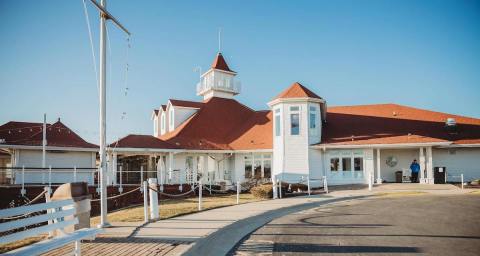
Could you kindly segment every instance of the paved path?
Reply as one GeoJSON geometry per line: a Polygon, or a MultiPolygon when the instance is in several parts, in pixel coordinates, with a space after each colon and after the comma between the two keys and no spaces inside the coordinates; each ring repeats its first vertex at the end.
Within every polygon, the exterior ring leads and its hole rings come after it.
{"type": "MultiPolygon", "coordinates": [[[[159,221],[143,225],[139,223],[113,223],[114,227],[106,229],[106,233],[92,242],[83,243],[82,247],[85,255],[99,255],[94,252],[105,247],[113,251],[123,252],[119,244],[127,245],[134,241],[143,245],[139,247],[132,245],[126,247],[135,247],[136,249],[125,251],[129,256],[133,256],[137,252],[141,252],[146,255],[150,253],[157,255],[178,255],[182,253],[193,255],[211,255],[214,249],[220,255],[224,254],[234,247],[242,238],[275,218],[288,214],[316,207],[325,203],[341,200],[346,198],[370,196],[377,192],[404,190],[392,184],[376,186],[372,192],[365,189],[345,190],[335,191],[327,195],[313,195],[309,197],[299,197],[250,203],[220,208],[159,221]]],[[[462,193],[466,192],[448,185],[439,189],[429,190],[433,193],[462,193]]],[[[407,184],[411,187],[406,190],[419,190],[433,188],[430,184],[425,188],[419,184],[407,184]]],[[[60,255],[63,253],[54,253],[48,255],[60,255]]]]}
{"type": "Polygon", "coordinates": [[[327,205],[289,215],[276,219],[256,231],[245,241],[238,248],[234,254],[239,255],[313,255],[380,255],[479,255],[480,249],[480,195],[465,195],[421,194],[423,195],[370,197],[327,205]]]}

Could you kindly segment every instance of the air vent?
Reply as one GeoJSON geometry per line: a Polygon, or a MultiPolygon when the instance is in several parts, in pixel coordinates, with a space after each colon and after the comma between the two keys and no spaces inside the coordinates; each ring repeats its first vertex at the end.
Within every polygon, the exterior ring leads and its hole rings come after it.
{"type": "Polygon", "coordinates": [[[447,118],[446,122],[446,126],[456,126],[456,122],[455,118],[447,118]]]}
{"type": "Polygon", "coordinates": [[[448,133],[452,135],[457,134],[458,134],[458,129],[457,124],[455,118],[447,118],[446,122],[445,123],[445,129],[448,133]]]}

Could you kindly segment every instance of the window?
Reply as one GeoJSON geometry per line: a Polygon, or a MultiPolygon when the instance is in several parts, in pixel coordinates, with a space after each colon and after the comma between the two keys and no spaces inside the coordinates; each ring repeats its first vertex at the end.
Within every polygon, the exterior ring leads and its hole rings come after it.
{"type": "Polygon", "coordinates": [[[342,158],[342,170],[345,171],[350,171],[352,170],[351,165],[351,159],[350,157],[348,158],[342,158]]]}
{"type": "Polygon", "coordinates": [[[261,171],[262,167],[262,163],[261,159],[255,159],[254,164],[254,178],[257,179],[261,179],[262,177],[262,173],[261,171]]]}
{"type": "Polygon", "coordinates": [[[264,178],[271,178],[271,160],[264,160],[263,165],[264,165],[263,169],[264,167],[264,178]]]}
{"type": "Polygon", "coordinates": [[[339,158],[331,158],[330,161],[330,170],[333,171],[338,171],[339,169],[339,158]]]}
{"type": "Polygon", "coordinates": [[[297,106],[291,106],[290,109],[290,111],[299,111],[299,107],[297,106]]]}
{"type": "Polygon", "coordinates": [[[250,160],[245,160],[244,164],[245,164],[244,170],[245,172],[245,178],[248,179],[252,178],[252,161],[250,160]]]}
{"type": "Polygon", "coordinates": [[[299,114],[297,113],[295,114],[291,114],[291,135],[299,135],[299,114]]]}
{"type": "Polygon", "coordinates": [[[357,171],[362,171],[363,169],[363,158],[359,157],[355,157],[354,160],[354,170],[357,171]]]}
{"type": "Polygon", "coordinates": [[[275,127],[275,136],[281,136],[281,124],[280,109],[276,109],[275,112],[275,119],[274,123],[275,127]]]}
{"type": "Polygon", "coordinates": [[[310,108],[309,121],[309,128],[311,129],[315,129],[316,127],[316,108],[311,106],[310,108]]]}
{"type": "Polygon", "coordinates": [[[162,113],[161,118],[161,127],[162,131],[165,131],[165,114],[162,113]]]}

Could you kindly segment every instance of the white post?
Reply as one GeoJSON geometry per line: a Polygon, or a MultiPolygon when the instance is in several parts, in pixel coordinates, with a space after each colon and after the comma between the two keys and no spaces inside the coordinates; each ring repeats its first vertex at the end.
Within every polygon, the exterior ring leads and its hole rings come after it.
{"type": "Polygon", "coordinates": [[[324,185],[324,189],[325,193],[329,194],[327,193],[330,193],[328,191],[328,187],[327,176],[323,176],[324,185]]]}
{"type": "Polygon", "coordinates": [[[209,192],[211,196],[212,193],[212,183],[210,175],[210,172],[208,172],[209,184],[209,190],[210,188],[209,192]]]}
{"type": "MultiPolygon", "coordinates": [[[[99,55],[100,61],[99,82],[100,91],[99,95],[100,107],[99,120],[100,128],[100,153],[99,151],[100,159],[100,195],[101,215],[101,219],[99,227],[105,227],[110,226],[107,219],[107,212],[108,210],[107,205],[106,170],[106,15],[101,12],[100,19],[100,40],[99,55]]],[[[106,0],[101,0],[100,5],[106,10],[106,0]]]]}
{"type": "Polygon", "coordinates": [[[117,174],[118,168],[118,155],[115,151],[113,154],[112,167],[112,173],[113,185],[117,185],[117,178],[118,172],[117,174]]]}
{"type": "MultiPolygon", "coordinates": [[[[48,203],[51,201],[50,195],[51,193],[50,188],[46,187],[44,187],[45,195],[45,202],[48,203]]],[[[49,231],[48,236],[49,237],[53,237],[53,231],[49,231]]],[[[52,220],[48,220],[48,225],[51,225],[53,223],[52,220]]],[[[47,209],[47,214],[51,213],[52,211],[52,209],[47,209]]]]}
{"type": "Polygon", "coordinates": [[[381,175],[381,158],[380,149],[377,149],[377,160],[376,158],[377,162],[376,161],[377,165],[377,184],[382,184],[383,181],[381,175]]]}
{"type": "Polygon", "coordinates": [[[150,189],[149,188],[150,203],[150,218],[154,220],[160,219],[159,218],[159,209],[158,196],[157,191],[155,191],[157,188],[157,179],[155,178],[150,178],[149,177],[148,182],[150,189]]]}
{"type": "Polygon", "coordinates": [[[425,174],[426,167],[425,160],[424,149],[422,146],[419,150],[419,159],[420,171],[420,175],[419,179],[420,183],[426,183],[425,174]]]}
{"type": "Polygon", "coordinates": [[[434,184],[433,171],[433,159],[432,152],[432,148],[431,146],[426,148],[427,164],[426,162],[427,170],[427,176],[428,184],[434,184]]]}
{"type": "Polygon", "coordinates": [[[464,187],[464,176],[462,172],[461,177],[461,188],[463,191],[464,187]]]}
{"type": "Polygon", "coordinates": [[[22,169],[22,184],[21,195],[24,196],[26,194],[25,185],[24,179],[25,175],[25,167],[23,164],[22,169]]]}
{"type": "Polygon", "coordinates": [[[307,177],[307,184],[308,194],[310,197],[311,193],[310,182],[309,174],[307,177]]]}
{"type": "Polygon", "coordinates": [[[372,191],[372,174],[370,171],[368,174],[368,190],[371,191],[372,191]]]}
{"type": "Polygon", "coordinates": [[[198,208],[199,211],[203,210],[202,209],[202,189],[203,191],[202,179],[200,179],[199,182],[198,186],[199,190],[198,208]]]}
{"type": "Polygon", "coordinates": [[[147,223],[148,221],[148,192],[147,194],[148,186],[147,181],[143,181],[143,188],[144,206],[144,222],[147,223]]]}
{"type": "Polygon", "coordinates": [[[241,189],[240,182],[241,181],[237,180],[237,185],[236,183],[237,187],[237,195],[236,200],[237,198],[237,204],[239,204],[240,196],[240,191],[241,189]]]}
{"type": "Polygon", "coordinates": [[[144,180],[143,177],[144,177],[143,172],[143,166],[141,166],[140,169],[140,184],[142,184],[144,180]]]}
{"type": "Polygon", "coordinates": [[[123,177],[121,176],[123,176],[122,172],[123,166],[120,166],[120,175],[119,179],[120,183],[119,190],[118,188],[119,193],[122,193],[123,191],[123,185],[122,181],[123,177]]]}
{"type": "Polygon", "coordinates": [[[46,112],[44,115],[44,119],[42,133],[42,168],[46,168],[46,146],[47,142],[46,137],[46,112]]]}
{"type": "Polygon", "coordinates": [[[277,182],[275,178],[275,176],[273,176],[272,179],[272,183],[273,195],[273,199],[277,199],[278,198],[277,191],[277,182]]]}
{"type": "Polygon", "coordinates": [[[77,168],[78,167],[74,166],[73,181],[76,182],[77,180],[77,168]]]}
{"type": "Polygon", "coordinates": [[[279,180],[279,186],[278,187],[279,191],[278,189],[279,193],[279,198],[282,199],[282,182],[283,181],[279,180]]]}
{"type": "Polygon", "coordinates": [[[50,164],[49,169],[48,179],[49,181],[49,187],[51,190],[51,176],[52,168],[50,164]]]}

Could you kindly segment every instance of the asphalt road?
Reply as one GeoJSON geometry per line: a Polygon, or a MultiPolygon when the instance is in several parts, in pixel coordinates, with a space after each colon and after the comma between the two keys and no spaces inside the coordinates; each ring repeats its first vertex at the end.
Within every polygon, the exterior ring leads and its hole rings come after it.
{"type": "Polygon", "coordinates": [[[454,195],[450,196],[428,195],[399,196],[381,197],[355,200],[328,205],[292,214],[276,219],[254,232],[239,245],[234,254],[239,255],[256,255],[260,254],[269,255],[369,255],[480,255],[480,195],[454,195]]]}

